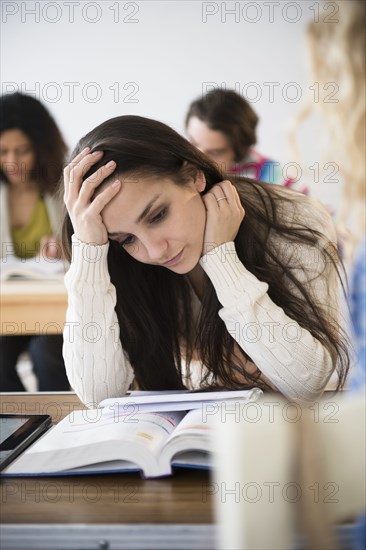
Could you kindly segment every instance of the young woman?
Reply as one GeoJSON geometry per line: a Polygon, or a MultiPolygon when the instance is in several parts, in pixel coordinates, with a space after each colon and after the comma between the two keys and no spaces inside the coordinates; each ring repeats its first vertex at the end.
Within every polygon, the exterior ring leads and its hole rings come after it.
{"type": "MultiPolygon", "coordinates": [[[[296,189],[298,185],[294,179],[283,175],[280,164],[260,154],[254,147],[257,141],[256,132],[258,117],[247,100],[232,90],[216,89],[193,101],[189,107],[185,122],[188,140],[219,165],[221,169],[235,176],[242,176],[265,182],[279,184],[296,189]]],[[[303,186],[299,190],[305,194],[309,191],[303,186]]]]}
{"type": "MultiPolygon", "coordinates": [[[[32,97],[17,93],[0,97],[0,160],[1,250],[0,255],[2,264],[14,255],[20,258],[30,258],[41,254],[45,258],[49,257],[53,259],[60,253],[60,247],[55,240],[55,232],[60,230],[62,203],[55,198],[55,193],[63,168],[66,147],[56,123],[42,104],[32,97]]],[[[29,351],[38,381],[39,391],[68,390],[69,386],[62,356],[62,335],[40,335],[6,336],[0,337],[1,366],[0,371],[0,391],[25,391],[16,369],[16,365],[21,352],[29,351]]]]}
{"type": "Polygon", "coordinates": [[[339,328],[337,297],[338,263],[333,226],[328,214],[303,195],[284,188],[241,178],[226,180],[213,162],[173,130],[157,121],[135,116],[123,116],[106,121],[81,139],[74,153],[75,157],[64,173],[64,197],[68,212],[64,224],[64,241],[71,264],[65,279],[69,294],[68,325],[64,337],[64,358],[70,382],[84,403],[95,404],[104,398],[123,395],[134,379],[139,388],[153,390],[188,388],[243,388],[256,386],[280,391],[291,400],[309,404],[321,395],[333,372],[337,371],[338,387],[344,383],[348,365],[348,354],[339,328]]]}

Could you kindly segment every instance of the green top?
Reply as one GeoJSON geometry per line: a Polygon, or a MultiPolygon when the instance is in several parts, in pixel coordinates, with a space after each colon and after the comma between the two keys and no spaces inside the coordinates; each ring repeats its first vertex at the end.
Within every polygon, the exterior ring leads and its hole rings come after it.
{"type": "Polygon", "coordinates": [[[44,199],[40,196],[34,208],[32,216],[28,224],[24,227],[11,229],[11,235],[16,256],[23,258],[30,258],[35,256],[39,253],[40,247],[40,242],[43,237],[52,234],[52,230],[44,199]]]}

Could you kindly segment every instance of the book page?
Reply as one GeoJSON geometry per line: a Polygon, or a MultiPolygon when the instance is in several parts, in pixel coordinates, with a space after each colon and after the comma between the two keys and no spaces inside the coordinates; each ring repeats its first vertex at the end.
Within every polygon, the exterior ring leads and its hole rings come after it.
{"type": "Polygon", "coordinates": [[[205,466],[209,467],[211,463],[211,458],[207,455],[212,453],[214,446],[214,442],[217,432],[217,426],[218,422],[227,416],[235,416],[239,422],[240,410],[240,406],[255,400],[262,394],[262,390],[257,389],[246,391],[246,397],[234,399],[226,399],[222,400],[201,402],[199,407],[194,409],[189,410],[166,442],[160,454],[160,463],[162,468],[166,468],[168,463],[190,466],[205,466]]]}
{"type": "Polygon", "coordinates": [[[158,454],[164,443],[186,413],[176,412],[164,414],[156,413],[149,414],[129,412],[119,413],[102,409],[87,409],[80,411],[74,411],[41,438],[7,468],[3,473],[33,473],[62,471],[113,460],[126,460],[136,462],[145,470],[149,470],[149,454],[154,456],[158,454]]]}
{"type": "Polygon", "coordinates": [[[183,413],[162,414],[158,413],[136,413],[132,411],[108,411],[104,409],[88,409],[80,411],[75,411],[64,419],[43,438],[39,442],[37,446],[32,448],[32,452],[42,452],[54,449],[70,449],[94,442],[102,443],[112,439],[119,439],[123,441],[138,441],[154,452],[154,448],[159,448],[172,432],[183,417],[183,413]]]}
{"type": "Polygon", "coordinates": [[[189,464],[198,466],[204,463],[208,466],[210,462],[204,458],[204,453],[208,453],[212,451],[214,434],[216,430],[216,424],[217,418],[213,415],[207,415],[202,408],[190,410],[182,420],[166,442],[160,456],[160,464],[165,469],[167,463],[177,463],[176,458],[180,455],[178,461],[181,464],[189,464]]]}
{"type": "Polygon", "coordinates": [[[187,434],[204,438],[207,438],[212,432],[216,424],[217,420],[216,414],[211,414],[206,409],[204,404],[201,408],[190,410],[181,421],[169,438],[167,442],[174,438],[181,436],[186,436],[187,434]]]}

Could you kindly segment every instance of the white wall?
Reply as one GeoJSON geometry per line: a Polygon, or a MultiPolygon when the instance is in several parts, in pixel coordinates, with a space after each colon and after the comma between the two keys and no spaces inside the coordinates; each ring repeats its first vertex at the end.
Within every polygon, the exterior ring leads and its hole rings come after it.
{"type": "MultiPolygon", "coordinates": [[[[185,112],[190,101],[210,87],[208,83],[234,88],[248,97],[260,117],[258,150],[284,163],[292,161],[286,143],[286,129],[310,83],[305,64],[305,29],[308,22],[316,17],[316,12],[325,8],[321,2],[307,1],[208,2],[194,1],[140,1],[128,2],[106,1],[44,1],[40,2],[3,1],[1,9],[2,43],[1,66],[2,92],[17,90],[33,93],[47,105],[61,127],[68,145],[72,148],[81,136],[97,124],[110,117],[122,114],[137,114],[162,120],[182,132],[185,112]]],[[[300,144],[308,167],[319,160],[314,140],[314,125],[302,131],[300,144]]],[[[316,192],[321,195],[327,188],[318,183],[316,192]]],[[[338,192],[339,184],[333,184],[332,190],[338,192]]],[[[314,177],[310,171],[305,177],[314,177]]]]}

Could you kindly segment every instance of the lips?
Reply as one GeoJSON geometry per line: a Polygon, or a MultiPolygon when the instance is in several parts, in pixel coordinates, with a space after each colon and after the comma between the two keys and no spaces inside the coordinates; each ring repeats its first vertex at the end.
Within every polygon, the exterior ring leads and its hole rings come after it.
{"type": "Polygon", "coordinates": [[[163,267],[168,267],[172,266],[176,264],[181,260],[183,253],[183,248],[176,256],[172,258],[168,261],[161,265],[165,266],[163,267]]]}

